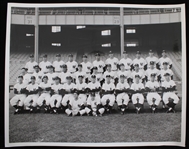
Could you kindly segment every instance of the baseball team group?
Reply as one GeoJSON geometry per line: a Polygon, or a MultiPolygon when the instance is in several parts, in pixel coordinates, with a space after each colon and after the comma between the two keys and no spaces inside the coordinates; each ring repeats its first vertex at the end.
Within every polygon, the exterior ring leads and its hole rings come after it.
{"type": "Polygon", "coordinates": [[[167,55],[167,51],[163,49],[161,58],[155,57],[152,49],[149,49],[149,56],[144,59],[141,56],[141,52],[136,50],[136,58],[132,60],[129,57],[129,53],[126,51],[123,52],[123,57],[119,60],[115,57],[113,52],[109,50],[109,58],[102,62],[100,53],[95,53],[95,60],[91,63],[88,59],[88,55],[83,55],[81,64],[76,62],[72,54],[68,54],[68,61],[64,62],[60,54],[56,54],[56,59],[53,63],[49,62],[47,54],[43,55],[43,60],[38,64],[34,59],[34,55],[29,55],[30,60],[26,63],[25,67],[21,68],[21,74],[18,76],[14,86],[14,97],[10,99],[10,103],[15,109],[14,115],[15,114],[23,113],[25,111],[29,111],[29,113],[37,113],[42,111],[46,113],[65,113],[69,116],[84,115],[102,116],[104,114],[110,114],[115,103],[117,104],[117,109],[122,114],[126,113],[130,100],[135,107],[137,115],[142,112],[145,99],[146,99],[152,113],[156,113],[160,103],[162,100],[163,108],[167,107],[167,113],[175,112],[175,105],[179,103],[179,98],[176,93],[176,85],[173,80],[172,63],[171,59],[167,55]]]}

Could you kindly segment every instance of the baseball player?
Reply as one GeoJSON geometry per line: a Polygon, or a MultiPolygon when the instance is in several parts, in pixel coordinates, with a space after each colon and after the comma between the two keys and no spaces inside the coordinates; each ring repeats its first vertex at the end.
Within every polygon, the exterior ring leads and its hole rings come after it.
{"type": "Polygon", "coordinates": [[[61,81],[59,77],[56,77],[54,78],[55,82],[52,86],[51,84],[51,95],[52,95],[50,99],[50,105],[52,110],[51,113],[57,114],[58,112],[57,110],[59,109],[61,104],[62,98],[61,92],[62,88],[62,84],[60,84],[61,81]]]}
{"type": "Polygon", "coordinates": [[[146,65],[146,60],[145,62],[144,58],[141,57],[141,52],[139,51],[136,52],[136,57],[133,61],[133,65],[138,64],[139,65],[139,69],[144,70],[144,66],[146,65]]]}
{"type": "Polygon", "coordinates": [[[107,65],[107,70],[104,72],[103,77],[106,82],[107,77],[106,79],[107,74],[108,76],[109,74],[111,78],[111,82],[117,84],[117,75],[116,71],[112,71],[111,68],[112,67],[111,64],[107,64],[106,67],[107,65]]]}
{"type": "MultiPolygon", "coordinates": [[[[96,75],[92,75],[91,78],[91,82],[89,83],[88,84],[86,88],[87,93],[95,92],[95,97],[99,99],[98,100],[100,99],[100,93],[101,87],[100,82],[96,81],[96,75]]],[[[89,96],[90,98],[90,95],[89,96]]]]}
{"type": "Polygon", "coordinates": [[[72,78],[73,77],[70,76],[66,77],[67,81],[67,83],[63,84],[63,95],[64,95],[61,103],[63,107],[63,109],[66,109],[68,105],[68,104],[73,97],[73,96],[75,85],[76,84],[72,83],[72,78]]]}
{"type": "Polygon", "coordinates": [[[118,67],[117,69],[117,66],[119,64],[119,60],[115,57],[114,56],[112,51],[109,51],[109,57],[105,62],[106,66],[108,64],[110,64],[112,69],[110,70],[115,71],[117,71],[118,67]]]}
{"type": "Polygon", "coordinates": [[[153,73],[150,75],[151,79],[146,83],[145,88],[148,93],[147,94],[147,101],[151,108],[153,114],[154,112],[155,114],[156,109],[159,104],[161,100],[161,97],[158,93],[160,85],[159,84],[156,79],[156,75],[158,74],[155,73],[153,73]]]}
{"type": "Polygon", "coordinates": [[[76,83],[78,83],[79,80],[77,79],[79,79],[78,76],[83,76],[83,79],[85,83],[86,81],[86,74],[82,69],[82,64],[78,64],[78,71],[75,72],[73,76],[76,83]]]}
{"type": "Polygon", "coordinates": [[[48,77],[48,81],[51,85],[55,83],[54,82],[53,78],[57,77],[59,75],[55,73],[54,72],[54,67],[51,65],[49,65],[48,67],[47,65],[48,73],[46,73],[47,77],[48,77]]]}
{"type": "MultiPolygon", "coordinates": [[[[87,60],[88,59],[87,55],[83,55],[82,57],[83,61],[81,64],[82,64],[83,70],[86,74],[86,77],[87,79],[91,77],[90,76],[91,70],[93,66],[92,67],[92,63],[87,60]]],[[[88,83],[88,80],[87,81],[88,83]]]]}
{"type": "Polygon", "coordinates": [[[167,58],[167,54],[166,50],[163,50],[162,52],[162,56],[159,60],[159,65],[160,69],[163,69],[163,63],[166,62],[167,62],[170,70],[172,67],[172,61],[168,56],[167,58]]]}
{"type": "Polygon", "coordinates": [[[62,71],[59,75],[59,76],[61,80],[62,85],[63,84],[67,82],[67,81],[66,77],[71,76],[73,75],[71,73],[67,71],[68,69],[67,70],[67,65],[65,64],[63,65],[61,65],[62,69],[62,71]]]}
{"type": "Polygon", "coordinates": [[[175,112],[174,108],[177,103],[178,105],[179,100],[178,96],[175,93],[176,89],[176,85],[174,81],[170,79],[170,75],[171,74],[167,73],[163,76],[165,76],[165,81],[161,83],[163,84],[160,86],[162,86],[163,96],[163,102],[170,108],[167,111],[167,113],[171,112],[175,113],[175,112]]]}
{"type": "Polygon", "coordinates": [[[26,91],[28,96],[27,97],[24,102],[24,104],[25,106],[30,108],[30,113],[32,113],[34,109],[37,105],[37,100],[39,96],[38,89],[38,84],[35,82],[36,80],[35,76],[31,76],[31,82],[28,86],[27,84],[26,91]]]}
{"type": "Polygon", "coordinates": [[[96,60],[94,61],[93,62],[93,67],[97,67],[98,69],[98,73],[102,73],[101,74],[105,71],[105,63],[101,60],[100,59],[100,53],[96,53],[95,56],[96,60]]]}
{"type": "Polygon", "coordinates": [[[42,107],[43,103],[44,105],[44,109],[46,113],[49,109],[51,94],[50,96],[51,89],[51,85],[52,84],[48,83],[48,78],[45,74],[45,76],[43,76],[42,81],[39,85],[38,88],[40,92],[40,96],[37,100],[37,105],[40,107],[42,107]],[[44,103],[45,101],[45,105],[44,103]]]}
{"type": "Polygon", "coordinates": [[[119,65],[122,64],[126,65],[125,66],[125,70],[127,71],[130,71],[132,67],[131,68],[132,64],[132,60],[128,57],[128,55],[127,51],[123,51],[123,58],[119,61],[119,65]]]}
{"type": "Polygon", "coordinates": [[[147,69],[145,73],[146,77],[146,81],[150,81],[151,79],[151,74],[155,74],[155,81],[159,80],[158,79],[158,77],[160,74],[159,70],[154,66],[157,66],[153,64],[155,64],[154,61],[151,61],[149,64],[149,68],[147,69]]]}
{"type": "MultiPolygon", "coordinates": [[[[27,68],[21,68],[21,72],[20,76],[23,76],[23,83],[27,85],[29,84],[31,76],[32,75],[27,73],[27,68]]],[[[17,84],[18,82],[18,78],[16,82],[17,84]]]]}
{"type": "Polygon", "coordinates": [[[34,55],[32,54],[30,56],[29,55],[30,61],[26,63],[25,68],[29,69],[28,70],[28,73],[31,74],[33,74],[34,70],[34,66],[37,65],[38,65],[38,63],[34,61],[34,55]]]}
{"type": "Polygon", "coordinates": [[[83,102],[86,106],[87,96],[85,93],[86,93],[86,89],[87,85],[84,81],[84,76],[83,75],[79,75],[78,77],[78,81],[75,86],[74,88],[75,92],[78,92],[79,96],[80,99],[84,101],[83,102]]]}
{"type": "Polygon", "coordinates": [[[139,75],[140,79],[140,82],[144,83],[145,81],[145,77],[144,70],[143,72],[140,68],[139,70],[139,64],[134,64],[134,70],[131,74],[132,83],[133,82],[135,82],[136,78],[136,77],[134,76],[139,75]]]}
{"type": "Polygon", "coordinates": [[[85,114],[85,107],[83,101],[83,99],[82,98],[78,96],[78,92],[74,92],[73,96],[72,96],[68,105],[68,107],[65,111],[68,116],[80,116],[78,115],[83,116],[81,115],[85,114]]]}
{"type": "Polygon", "coordinates": [[[78,63],[77,62],[73,60],[73,56],[74,55],[70,54],[68,56],[69,59],[67,63],[66,61],[67,69],[68,67],[68,72],[71,72],[69,73],[74,74],[76,72],[78,65],[78,63]]]}
{"type": "Polygon", "coordinates": [[[106,80],[105,82],[102,86],[102,95],[103,95],[101,99],[101,102],[102,104],[105,108],[107,112],[111,113],[112,108],[115,102],[115,97],[114,93],[115,87],[114,83],[111,82],[111,76],[109,75],[106,76],[106,80]]]}
{"type": "Polygon", "coordinates": [[[100,117],[101,116],[102,116],[105,110],[101,105],[100,98],[98,98],[95,96],[95,92],[91,92],[90,95],[87,100],[87,107],[86,105],[85,110],[88,116],[90,115],[97,116],[98,113],[100,117]]]}
{"type": "Polygon", "coordinates": [[[140,77],[139,75],[135,75],[135,81],[131,86],[131,91],[132,95],[131,100],[132,98],[132,103],[133,103],[136,109],[136,113],[139,114],[141,110],[141,109],[143,106],[144,101],[144,97],[142,93],[144,90],[145,89],[144,86],[140,81],[140,77]],[[138,102],[137,100],[138,98],[138,102]]]}
{"type": "Polygon", "coordinates": [[[165,81],[165,76],[163,76],[167,73],[171,74],[170,75],[171,80],[173,80],[173,75],[174,75],[172,70],[167,67],[169,67],[167,62],[164,62],[163,65],[163,67],[160,71],[160,76],[159,80],[161,83],[165,81]]]}
{"type": "Polygon", "coordinates": [[[126,80],[125,82],[125,77],[124,75],[120,75],[119,82],[116,86],[115,91],[117,95],[116,100],[117,103],[119,108],[120,108],[121,112],[121,114],[124,114],[125,112],[125,110],[130,100],[128,95],[127,92],[129,91],[130,87],[128,83],[127,82],[126,80]]]}
{"type": "Polygon", "coordinates": [[[26,86],[27,88],[26,84],[23,83],[23,76],[18,76],[18,84],[17,82],[14,86],[14,94],[16,94],[10,101],[11,107],[12,105],[15,109],[14,115],[15,114],[16,114],[22,111],[24,103],[24,101],[26,98],[26,86]]]}
{"type": "Polygon", "coordinates": [[[65,62],[61,60],[61,55],[60,54],[56,54],[56,61],[53,62],[53,66],[55,70],[55,74],[56,72],[58,74],[62,72],[61,64],[62,65],[66,64],[65,63],[65,62]]]}
{"type": "Polygon", "coordinates": [[[92,68],[93,70],[93,72],[89,78],[89,82],[91,82],[92,78],[90,77],[94,75],[96,76],[96,81],[101,83],[101,85],[102,87],[103,75],[104,74],[98,73],[98,68],[96,66],[92,68]]]}
{"type": "Polygon", "coordinates": [[[129,70],[126,71],[125,66],[122,62],[119,66],[120,66],[120,69],[117,73],[117,78],[120,79],[120,76],[123,75],[126,77],[124,78],[128,80],[126,81],[129,83],[131,83],[132,79],[131,78],[131,71],[129,70]]]}
{"type": "Polygon", "coordinates": [[[43,55],[43,61],[39,63],[39,68],[40,66],[41,70],[44,74],[48,73],[48,68],[46,67],[52,65],[51,62],[47,61],[47,55],[45,55],[47,54],[43,55]]]}
{"type": "Polygon", "coordinates": [[[35,76],[36,80],[36,83],[39,84],[42,82],[42,76],[44,75],[42,71],[40,71],[39,65],[35,65],[34,68],[34,74],[33,72],[32,76],[35,76]]]}
{"type": "Polygon", "coordinates": [[[146,65],[147,69],[150,68],[150,64],[151,66],[150,62],[154,62],[154,68],[156,68],[156,65],[157,67],[159,60],[158,62],[158,58],[154,56],[154,53],[152,49],[149,50],[149,55],[146,59],[146,65]]]}

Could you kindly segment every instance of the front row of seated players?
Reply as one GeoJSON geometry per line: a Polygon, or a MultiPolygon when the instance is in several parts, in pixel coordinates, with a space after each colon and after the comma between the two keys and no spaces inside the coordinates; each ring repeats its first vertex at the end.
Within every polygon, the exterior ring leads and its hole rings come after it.
{"type": "Polygon", "coordinates": [[[151,108],[153,113],[154,113],[161,100],[161,95],[160,97],[159,92],[163,94],[162,98],[164,103],[169,107],[167,112],[175,112],[174,109],[175,105],[179,102],[179,97],[175,94],[176,86],[173,80],[170,79],[170,74],[166,72],[165,77],[165,81],[160,85],[155,79],[156,74],[151,74],[151,80],[148,81],[145,86],[141,83],[139,75],[135,75],[135,82],[131,84],[131,88],[126,80],[126,75],[120,75],[119,81],[116,87],[112,81],[111,83],[111,76],[109,75],[106,76],[106,80],[101,87],[100,82],[96,81],[96,76],[92,75],[90,83],[86,84],[83,80],[83,76],[79,74],[77,83],[72,83],[72,77],[70,76],[66,77],[67,82],[61,85],[61,79],[58,77],[53,78],[55,82],[52,86],[48,81],[48,76],[43,76],[42,81],[39,85],[36,83],[36,79],[33,75],[31,78],[31,83],[27,85],[23,83],[23,76],[18,76],[18,83],[14,87],[14,92],[16,95],[10,100],[10,104],[16,109],[15,114],[22,111],[24,106],[29,108],[31,112],[44,108],[45,111],[49,111],[52,113],[57,113],[61,108],[69,115],[78,115],[78,112],[81,116],[86,113],[89,115],[102,115],[105,111],[111,113],[112,108],[115,102],[116,101],[120,110],[123,115],[130,101],[129,96],[131,96],[132,103],[133,103],[136,109],[136,113],[140,113],[141,108],[143,107],[144,101],[144,96],[145,92],[147,95],[146,99],[151,108]]]}

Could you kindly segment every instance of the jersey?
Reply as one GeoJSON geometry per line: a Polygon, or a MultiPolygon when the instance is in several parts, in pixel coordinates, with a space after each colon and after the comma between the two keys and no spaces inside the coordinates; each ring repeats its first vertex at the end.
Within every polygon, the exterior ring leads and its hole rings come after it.
{"type": "Polygon", "coordinates": [[[73,62],[68,61],[67,63],[66,61],[67,68],[68,70],[67,71],[71,73],[77,72],[76,71],[77,66],[78,68],[78,63],[75,61],[71,61],[73,62]]]}
{"type": "Polygon", "coordinates": [[[169,57],[163,58],[165,57],[161,57],[159,60],[159,64],[161,69],[163,69],[163,63],[166,62],[167,62],[169,66],[172,65],[172,61],[169,57]]]}
{"type": "Polygon", "coordinates": [[[87,105],[90,105],[92,109],[96,109],[98,104],[100,104],[100,98],[95,98],[95,100],[91,100],[91,98],[88,98],[87,101],[87,105]]]}
{"type": "Polygon", "coordinates": [[[48,81],[47,83],[41,82],[39,85],[39,87],[43,89],[51,87],[51,85],[48,81]]]}
{"type": "Polygon", "coordinates": [[[135,83],[135,82],[131,85],[131,89],[135,91],[140,89],[144,89],[144,87],[143,83],[139,82],[140,83],[135,83]]]}
{"type": "Polygon", "coordinates": [[[30,91],[34,91],[38,89],[38,84],[36,83],[34,84],[29,84],[27,85],[26,90],[30,91]]]}
{"type": "Polygon", "coordinates": [[[38,65],[38,63],[34,61],[32,62],[30,62],[30,61],[26,63],[25,68],[29,69],[28,70],[28,73],[33,73],[34,71],[34,66],[37,65],[38,65]]]}
{"type": "Polygon", "coordinates": [[[53,64],[54,69],[55,67],[55,72],[60,71],[62,71],[62,68],[60,66],[64,64],[65,64],[65,62],[61,60],[62,61],[54,61],[53,64]]]}
{"type": "Polygon", "coordinates": [[[21,91],[19,90],[26,88],[27,86],[27,85],[23,83],[19,84],[21,83],[17,83],[14,85],[14,89],[15,89],[19,92],[21,91]]]}
{"type": "Polygon", "coordinates": [[[135,81],[135,75],[139,75],[140,77],[140,81],[141,83],[143,78],[144,80],[145,76],[145,75],[143,71],[141,70],[137,71],[139,72],[134,71],[131,73],[131,77],[133,80],[134,83],[135,81]]]}
{"type": "Polygon", "coordinates": [[[155,89],[160,87],[159,83],[157,81],[151,82],[153,81],[148,81],[145,86],[146,87],[148,87],[150,89],[155,89]]]}
{"type": "MultiPolygon", "coordinates": [[[[28,84],[30,84],[28,83],[32,80],[31,79],[32,74],[25,73],[27,74],[23,75],[20,76],[23,76],[23,83],[27,85],[28,84]]],[[[17,84],[18,82],[18,78],[16,82],[17,84]]]]}
{"type": "Polygon", "coordinates": [[[119,60],[118,59],[114,57],[113,59],[109,58],[105,61],[105,64],[111,64],[112,71],[116,71],[117,69],[117,65],[119,62],[119,60]]]}
{"type": "Polygon", "coordinates": [[[76,111],[80,110],[81,105],[83,105],[84,104],[82,99],[78,96],[78,97],[77,101],[76,99],[70,100],[69,104],[70,104],[73,111],[75,111],[76,109],[76,111]]]}
{"type": "MultiPolygon", "coordinates": [[[[87,88],[89,88],[91,90],[99,88],[101,88],[101,86],[99,82],[94,82],[96,83],[91,82],[89,84],[88,82],[87,88]]],[[[96,92],[96,94],[99,94],[99,92],[96,92]]]]}
{"type": "Polygon", "coordinates": [[[117,78],[117,73],[114,71],[112,71],[108,72],[110,71],[105,71],[103,75],[103,77],[105,80],[106,82],[106,76],[109,75],[111,76],[111,81],[113,84],[115,80],[113,79],[117,78]]]}
{"type": "Polygon", "coordinates": [[[37,72],[39,73],[34,72],[32,75],[33,77],[34,75],[36,79],[36,83],[39,83],[37,84],[41,83],[43,75],[44,75],[42,71],[37,72]]]}
{"type": "Polygon", "coordinates": [[[63,89],[67,91],[73,90],[75,88],[75,84],[73,83],[70,84],[66,83],[63,85],[63,89]]]}
{"type": "Polygon", "coordinates": [[[83,81],[85,81],[86,77],[86,73],[82,71],[80,72],[81,71],[76,71],[73,76],[73,78],[77,79],[76,80],[76,84],[78,81],[79,83],[78,76],[82,75],[83,77],[83,81]]]}
{"type": "Polygon", "coordinates": [[[112,82],[108,84],[106,81],[102,86],[102,89],[106,91],[111,91],[115,89],[115,86],[113,82],[112,84],[112,82]]]}
{"type": "Polygon", "coordinates": [[[131,68],[132,63],[133,63],[131,59],[129,58],[124,59],[126,58],[122,58],[119,62],[119,64],[123,63],[125,66],[125,70],[130,70],[131,68]]]}
{"type": "Polygon", "coordinates": [[[92,63],[88,62],[85,63],[85,62],[80,63],[82,64],[82,68],[84,72],[88,74],[89,73],[91,72],[92,67],[92,63]]]}
{"type": "Polygon", "coordinates": [[[45,73],[49,72],[48,71],[47,66],[52,65],[49,61],[43,62],[45,61],[43,61],[39,63],[39,67],[40,67],[42,72],[45,73]]]}
{"type": "Polygon", "coordinates": [[[103,73],[104,69],[103,71],[103,67],[105,67],[105,63],[101,60],[99,61],[95,60],[93,63],[93,67],[97,67],[98,68],[98,72],[103,73]]]}
{"type": "Polygon", "coordinates": [[[58,94],[58,90],[61,90],[63,88],[62,84],[56,84],[58,85],[54,84],[51,86],[51,89],[55,92],[53,93],[58,94]]]}
{"type": "Polygon", "coordinates": [[[147,69],[145,73],[147,74],[145,74],[147,77],[148,82],[150,79],[151,81],[151,74],[156,74],[155,78],[156,82],[158,78],[158,75],[160,75],[159,70],[155,68],[153,69],[147,69]]]}
{"type": "Polygon", "coordinates": [[[148,69],[150,66],[150,62],[154,62],[154,66],[156,69],[156,64],[158,64],[158,58],[154,56],[152,57],[150,57],[150,56],[146,58],[146,62],[148,69]]]}
{"type": "Polygon", "coordinates": [[[167,81],[165,79],[164,83],[163,81],[161,86],[167,88],[169,88],[177,85],[175,83],[173,80],[167,81]]]}
{"type": "Polygon", "coordinates": [[[74,89],[79,90],[85,90],[87,86],[87,84],[83,82],[84,83],[78,83],[80,82],[76,83],[75,87],[74,88],[74,89]]]}
{"type": "Polygon", "coordinates": [[[125,81],[124,83],[119,82],[116,86],[117,91],[118,90],[121,90],[130,88],[129,84],[125,81]]]}
{"type": "Polygon", "coordinates": [[[172,76],[174,75],[172,70],[170,69],[164,70],[166,69],[161,69],[160,72],[161,80],[162,82],[165,81],[165,77],[164,74],[169,73],[171,77],[172,76]]]}
{"type": "Polygon", "coordinates": [[[100,73],[96,74],[93,73],[89,78],[89,81],[92,81],[91,76],[94,75],[96,76],[96,81],[99,82],[103,80],[103,74],[100,73]]]}
{"type": "Polygon", "coordinates": [[[54,82],[53,78],[54,78],[58,75],[55,73],[47,73],[46,76],[48,77],[48,81],[51,85],[55,83],[54,82]]]}
{"type": "Polygon", "coordinates": [[[142,69],[144,69],[145,64],[146,66],[146,61],[142,58],[138,59],[136,57],[133,61],[133,65],[138,64],[139,64],[139,68],[142,69]]]}
{"type": "Polygon", "coordinates": [[[66,77],[71,76],[73,75],[71,73],[67,71],[68,72],[62,72],[58,75],[61,79],[61,83],[63,83],[63,84],[67,82],[67,81],[66,77]]]}
{"type": "Polygon", "coordinates": [[[117,74],[118,80],[122,74],[123,75],[128,79],[129,78],[131,78],[131,72],[129,71],[118,71],[117,74]]]}

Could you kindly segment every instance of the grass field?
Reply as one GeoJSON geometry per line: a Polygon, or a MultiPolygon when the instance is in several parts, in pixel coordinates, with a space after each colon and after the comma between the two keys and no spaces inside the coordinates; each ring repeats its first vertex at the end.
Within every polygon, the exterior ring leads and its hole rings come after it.
{"type": "MultiPolygon", "coordinates": [[[[45,114],[41,113],[33,114],[24,114],[14,115],[14,108],[9,105],[9,137],[10,143],[21,142],[74,142],[85,143],[100,142],[104,143],[109,142],[145,142],[176,141],[180,142],[181,130],[181,104],[182,100],[180,100],[179,104],[175,106],[177,113],[165,113],[165,110],[162,109],[162,105],[159,106],[158,113],[154,114],[150,113],[149,105],[145,101],[144,108],[144,112],[138,115],[134,113],[134,108],[131,102],[129,105],[129,111],[125,115],[121,115],[116,111],[110,115],[105,115],[102,117],[84,116],[80,117],[68,117],[64,114],[45,114]]],[[[181,89],[179,85],[178,87],[179,91],[181,89]]]]}

